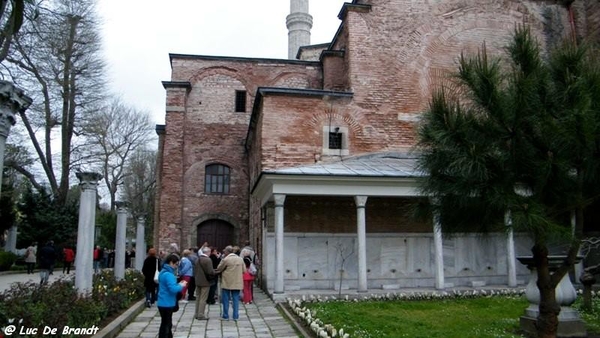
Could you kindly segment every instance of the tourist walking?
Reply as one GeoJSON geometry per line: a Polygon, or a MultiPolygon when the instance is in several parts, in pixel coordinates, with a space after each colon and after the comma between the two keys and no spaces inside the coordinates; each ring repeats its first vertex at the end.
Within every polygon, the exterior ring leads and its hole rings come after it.
{"type": "Polygon", "coordinates": [[[94,250],[93,253],[93,263],[94,273],[96,274],[100,273],[101,267],[101,262],[103,259],[103,251],[99,245],[97,245],[94,250]]]}
{"type": "Polygon", "coordinates": [[[179,258],[176,254],[171,254],[166,257],[165,262],[159,275],[159,280],[157,306],[161,317],[161,321],[160,325],[158,338],[173,338],[172,327],[172,316],[177,304],[177,293],[182,291],[187,282],[183,280],[178,284],[175,271],[179,264],[179,258]]]}
{"type": "Polygon", "coordinates": [[[66,246],[63,250],[63,274],[69,274],[73,263],[75,258],[75,253],[73,249],[68,246],[66,246]]]}
{"type": "Polygon", "coordinates": [[[237,321],[239,318],[239,300],[240,292],[243,288],[243,274],[246,269],[242,258],[235,254],[232,246],[227,246],[223,251],[224,257],[217,268],[216,272],[221,274],[221,300],[223,308],[222,320],[229,320],[229,301],[231,298],[233,310],[233,319],[237,321]]]}
{"type": "Polygon", "coordinates": [[[196,299],[195,294],[196,288],[195,277],[195,273],[196,263],[198,259],[199,255],[198,253],[199,251],[197,247],[194,247],[189,249],[191,253],[187,257],[191,262],[193,269],[192,273],[189,280],[187,290],[188,288],[188,301],[195,301],[196,299]]]}
{"type": "Polygon", "coordinates": [[[56,252],[53,245],[53,241],[48,241],[45,246],[40,249],[39,257],[40,277],[40,285],[45,285],[48,281],[50,273],[55,263],[56,257],[56,252]]]}
{"type": "Polygon", "coordinates": [[[244,304],[251,304],[253,300],[253,288],[254,276],[251,272],[251,267],[252,263],[250,258],[247,256],[243,258],[246,269],[243,274],[243,293],[242,300],[244,304]]]}
{"type": "Polygon", "coordinates": [[[195,318],[198,320],[207,320],[206,312],[205,310],[206,306],[212,279],[215,279],[215,272],[213,268],[212,262],[208,255],[211,253],[210,247],[202,247],[200,254],[196,262],[194,270],[195,271],[196,293],[196,309],[195,318]]]}
{"type": "Polygon", "coordinates": [[[33,242],[26,250],[25,256],[25,260],[27,269],[27,274],[33,274],[37,258],[37,243],[33,242]]]}
{"type": "Polygon", "coordinates": [[[186,249],[182,252],[182,256],[179,266],[178,274],[181,280],[186,280],[186,287],[182,291],[182,296],[183,302],[187,302],[187,298],[188,284],[190,283],[191,277],[193,274],[193,266],[189,257],[192,251],[186,249]]]}
{"type": "MultiPolygon", "coordinates": [[[[216,304],[216,298],[218,283],[218,277],[216,274],[213,279],[209,280],[210,284],[210,287],[208,296],[207,300],[207,304],[212,305],[216,304]]],[[[212,248],[211,251],[209,258],[211,259],[212,263],[213,269],[216,269],[221,261],[220,254],[216,248],[212,248]]]]}
{"type": "Polygon", "coordinates": [[[155,274],[156,270],[161,270],[160,261],[156,255],[156,249],[152,248],[148,250],[147,258],[145,258],[142,269],[142,272],[144,276],[144,280],[146,303],[146,307],[150,308],[156,301],[157,296],[156,293],[157,285],[154,279],[155,274]]]}

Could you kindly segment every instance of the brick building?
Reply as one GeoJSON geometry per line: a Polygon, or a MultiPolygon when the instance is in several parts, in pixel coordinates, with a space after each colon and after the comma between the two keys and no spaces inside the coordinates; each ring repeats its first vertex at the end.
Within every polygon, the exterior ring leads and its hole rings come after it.
{"type": "Polygon", "coordinates": [[[505,234],[491,235],[484,246],[478,236],[467,234],[449,240],[443,239],[432,222],[417,222],[410,215],[410,204],[424,198],[418,194],[418,173],[414,168],[415,123],[426,108],[432,91],[449,70],[454,70],[460,52],[476,52],[485,40],[488,51],[499,52],[506,45],[516,24],[526,23],[546,47],[570,33],[597,38],[600,26],[598,1],[578,1],[568,7],[561,1],[533,1],[487,0],[459,1],[357,0],[344,4],[338,16],[342,23],[329,44],[309,45],[307,38],[313,21],[308,12],[308,0],[291,0],[291,13],[286,20],[290,33],[290,60],[171,54],[172,79],[163,83],[167,96],[165,125],[156,126],[159,137],[158,187],[154,244],[164,250],[174,241],[184,248],[208,242],[219,247],[249,240],[263,258],[260,273],[262,286],[273,295],[283,295],[287,289],[337,289],[342,276],[342,287],[365,291],[369,288],[432,287],[478,283],[517,285],[529,271],[515,263],[514,255],[529,253],[528,240],[517,236],[508,245],[505,234]]]}

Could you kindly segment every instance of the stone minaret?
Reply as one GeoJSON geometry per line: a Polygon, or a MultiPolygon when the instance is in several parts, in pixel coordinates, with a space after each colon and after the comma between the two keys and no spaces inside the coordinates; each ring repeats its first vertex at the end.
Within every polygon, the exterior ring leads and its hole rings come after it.
{"type": "Polygon", "coordinates": [[[288,30],[288,59],[295,59],[298,51],[300,47],[310,45],[310,30],[312,27],[312,17],[308,11],[309,0],[290,0],[290,13],[286,19],[286,23],[288,30]]]}

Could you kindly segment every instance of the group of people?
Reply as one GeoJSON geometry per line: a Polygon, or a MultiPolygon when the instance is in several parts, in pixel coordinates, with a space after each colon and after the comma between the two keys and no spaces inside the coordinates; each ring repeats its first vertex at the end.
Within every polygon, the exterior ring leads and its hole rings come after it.
{"type": "Polygon", "coordinates": [[[232,305],[232,319],[237,321],[239,317],[239,303],[241,298],[244,304],[250,304],[253,300],[253,282],[257,273],[257,255],[247,241],[243,250],[236,246],[228,246],[224,248],[222,253],[205,243],[200,249],[194,248],[184,250],[180,256],[177,244],[172,244],[167,254],[157,253],[156,249],[150,249],[143,265],[144,282],[146,289],[146,306],[151,308],[156,302],[161,318],[161,323],[159,331],[159,338],[165,338],[172,337],[172,315],[178,308],[179,299],[184,302],[191,301],[196,301],[195,319],[200,320],[207,320],[206,311],[206,305],[216,303],[218,285],[220,284],[220,298],[222,305],[221,320],[229,320],[229,313],[230,301],[232,305]],[[155,282],[155,274],[158,270],[158,283],[155,282]]]}
{"type": "Polygon", "coordinates": [[[69,246],[64,246],[62,250],[62,256],[51,239],[38,251],[36,242],[32,243],[25,251],[25,262],[27,270],[27,274],[33,274],[37,263],[40,271],[40,285],[47,284],[50,275],[52,274],[58,258],[62,257],[63,265],[63,274],[69,274],[75,259],[75,251],[69,246]]]}

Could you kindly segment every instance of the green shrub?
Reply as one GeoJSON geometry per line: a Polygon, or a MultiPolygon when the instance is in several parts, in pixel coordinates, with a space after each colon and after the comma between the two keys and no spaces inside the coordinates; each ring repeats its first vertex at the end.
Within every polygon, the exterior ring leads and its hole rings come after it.
{"type": "Polygon", "coordinates": [[[0,250],[0,271],[8,271],[17,259],[19,257],[15,254],[11,252],[7,252],[2,250],[0,250]]]}
{"type": "MultiPolygon", "coordinates": [[[[139,271],[128,270],[124,279],[117,282],[112,272],[106,271],[94,277],[92,296],[88,297],[81,297],[75,288],[72,280],[62,279],[43,286],[33,282],[12,284],[9,289],[0,294],[0,327],[6,326],[10,321],[23,327],[40,328],[47,326],[60,329],[65,326],[74,327],[90,327],[94,325],[99,326],[104,318],[114,315],[129,307],[135,302],[143,298],[144,293],[143,276],[139,271]]],[[[38,336],[42,336],[42,332],[38,332],[38,336]]]]}

